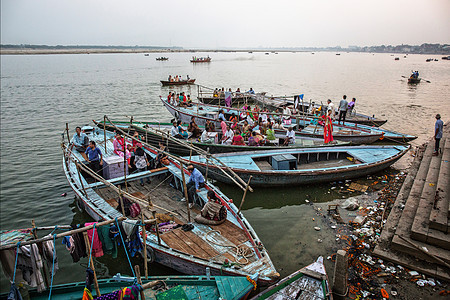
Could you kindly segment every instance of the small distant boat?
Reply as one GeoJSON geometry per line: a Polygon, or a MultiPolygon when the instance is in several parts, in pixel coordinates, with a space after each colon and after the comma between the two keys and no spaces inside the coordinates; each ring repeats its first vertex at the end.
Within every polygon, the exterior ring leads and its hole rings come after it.
{"type": "Polygon", "coordinates": [[[196,79],[186,79],[188,80],[172,81],[166,81],[162,80],[159,82],[161,82],[163,86],[170,86],[181,85],[185,85],[194,84],[196,79]]]}
{"type": "Polygon", "coordinates": [[[196,58],[198,57],[194,57],[189,61],[192,63],[198,63],[211,62],[211,58],[209,56],[207,57],[202,57],[196,58]]]}
{"type": "Polygon", "coordinates": [[[434,61],[438,61],[438,59],[434,59],[434,61]]]}
{"type": "MultiPolygon", "coordinates": [[[[283,186],[291,186],[343,180],[361,177],[381,171],[393,164],[409,150],[410,146],[348,146],[328,148],[293,149],[285,149],[254,152],[256,151],[214,154],[214,157],[218,159],[246,182],[252,176],[251,185],[264,187],[283,186]]],[[[219,168],[226,168],[207,164],[205,158],[200,156],[191,156],[191,163],[204,173],[208,167],[208,176],[214,179],[225,183],[232,184],[231,180],[223,174],[219,168]]]]}
{"type": "Polygon", "coordinates": [[[401,60],[397,57],[393,60],[397,60],[395,61],[401,60]]]}
{"type": "Polygon", "coordinates": [[[328,277],[323,262],[323,257],[320,256],[317,261],[293,273],[276,284],[269,287],[265,290],[252,298],[250,300],[257,300],[268,299],[272,300],[279,299],[281,300],[286,299],[314,299],[331,300],[332,298],[328,277]]]}
{"type": "Polygon", "coordinates": [[[144,56],[149,56],[149,54],[144,54],[144,56]]]}
{"type": "Polygon", "coordinates": [[[445,56],[440,59],[444,60],[450,60],[450,56],[445,56]]]}
{"type": "Polygon", "coordinates": [[[266,51],[265,55],[269,55],[268,51],[267,53],[266,51]]]}
{"type": "Polygon", "coordinates": [[[167,57],[157,57],[156,60],[159,61],[166,61],[170,59],[167,57]]]}
{"type": "Polygon", "coordinates": [[[426,62],[430,62],[434,60],[430,58],[431,59],[426,59],[426,62]]]}
{"type": "Polygon", "coordinates": [[[342,55],[340,53],[336,53],[336,55],[342,55]]]}
{"type": "Polygon", "coordinates": [[[416,84],[420,83],[421,79],[422,78],[410,78],[412,77],[408,78],[408,83],[411,84],[416,84]]]}
{"type": "Polygon", "coordinates": [[[248,53],[253,53],[253,51],[249,51],[248,53]]]}

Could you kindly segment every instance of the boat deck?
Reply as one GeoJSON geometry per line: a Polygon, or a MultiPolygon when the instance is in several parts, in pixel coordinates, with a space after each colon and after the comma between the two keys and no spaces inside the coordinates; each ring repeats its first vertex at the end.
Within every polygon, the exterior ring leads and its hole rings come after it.
{"type": "MultiPolygon", "coordinates": [[[[242,256],[236,257],[236,251],[237,247],[241,247],[244,253],[248,254],[252,253],[248,237],[243,230],[229,220],[219,225],[208,225],[196,223],[194,220],[195,216],[200,213],[201,206],[197,203],[190,211],[191,219],[191,223],[195,226],[193,230],[189,231],[183,231],[181,227],[172,230],[167,232],[160,232],[161,239],[166,246],[181,252],[207,260],[223,263],[226,259],[232,262],[251,263],[257,259],[254,255],[244,258],[242,256]]],[[[139,180],[128,182],[127,192],[146,201],[151,201],[155,206],[151,208],[158,214],[167,216],[167,219],[173,219],[174,222],[181,225],[188,223],[187,210],[187,206],[186,202],[182,201],[183,195],[179,190],[175,189],[170,186],[171,179],[166,177],[174,175],[168,174],[152,177],[151,183],[145,183],[141,186],[139,180]]],[[[107,186],[96,190],[99,196],[105,199],[113,208],[117,208],[119,204],[119,199],[117,193],[107,186]]],[[[146,219],[152,218],[152,210],[140,207],[146,219]]],[[[155,236],[157,235],[153,232],[147,232],[155,236]]]]}

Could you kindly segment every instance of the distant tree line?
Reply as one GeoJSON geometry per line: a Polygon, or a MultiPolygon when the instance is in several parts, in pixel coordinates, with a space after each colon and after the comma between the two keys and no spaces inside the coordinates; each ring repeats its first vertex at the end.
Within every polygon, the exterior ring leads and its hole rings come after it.
{"type": "Polygon", "coordinates": [[[0,47],[6,49],[14,49],[49,50],[59,50],[82,49],[153,49],[157,50],[162,49],[182,49],[182,47],[172,47],[150,46],[119,46],[85,45],[55,45],[57,46],[45,45],[18,44],[2,44],[0,47]]]}

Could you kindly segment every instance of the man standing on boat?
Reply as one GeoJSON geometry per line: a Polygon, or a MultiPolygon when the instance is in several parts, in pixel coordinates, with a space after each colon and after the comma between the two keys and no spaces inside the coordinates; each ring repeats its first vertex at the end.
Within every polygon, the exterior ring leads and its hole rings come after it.
{"type": "Polygon", "coordinates": [[[191,175],[187,184],[188,196],[189,206],[191,209],[194,204],[194,194],[200,192],[200,188],[203,188],[205,184],[205,180],[201,172],[197,169],[191,164],[187,165],[187,169],[191,174],[191,175]]]}
{"type": "Polygon", "coordinates": [[[343,124],[345,124],[346,112],[347,114],[348,106],[348,101],[346,100],[347,96],[345,94],[340,102],[339,107],[339,116],[338,123],[339,125],[341,121],[341,117],[343,120],[343,124]]]}
{"type": "Polygon", "coordinates": [[[89,146],[86,150],[85,153],[86,154],[88,159],[89,167],[91,169],[96,173],[99,174],[100,169],[101,171],[101,167],[103,164],[103,157],[101,151],[96,145],[95,141],[90,141],[89,146]]]}
{"type": "Polygon", "coordinates": [[[440,141],[443,135],[443,122],[441,119],[440,113],[435,116],[436,120],[435,125],[435,133],[434,137],[435,141],[435,150],[433,154],[433,156],[437,156],[439,153],[439,151],[440,141]]]}
{"type": "Polygon", "coordinates": [[[336,116],[334,104],[331,99],[328,99],[327,101],[328,105],[327,107],[327,111],[331,111],[331,117],[333,121],[336,119],[336,116]]]}

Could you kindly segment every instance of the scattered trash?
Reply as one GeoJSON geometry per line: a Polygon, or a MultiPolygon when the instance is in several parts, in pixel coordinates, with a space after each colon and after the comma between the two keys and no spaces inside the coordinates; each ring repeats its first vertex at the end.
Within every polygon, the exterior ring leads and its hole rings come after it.
{"type": "Polygon", "coordinates": [[[305,200],[306,204],[307,203],[311,202],[309,200],[305,200]]]}
{"type": "Polygon", "coordinates": [[[67,195],[67,193],[63,193],[62,192],[61,197],[66,197],[67,195]]]}
{"type": "Polygon", "coordinates": [[[360,225],[364,224],[365,220],[366,222],[366,217],[364,216],[358,216],[354,218],[353,222],[356,223],[360,225]]]}
{"type": "Polygon", "coordinates": [[[359,204],[357,199],[355,198],[348,198],[341,206],[345,209],[352,211],[357,209],[359,208],[359,204]]]}
{"type": "Polygon", "coordinates": [[[366,192],[368,188],[368,186],[359,184],[354,182],[350,184],[349,188],[353,190],[362,192],[366,192]]]}
{"type": "Polygon", "coordinates": [[[397,290],[395,287],[392,287],[391,290],[391,295],[396,296],[398,295],[398,291],[397,290]]]}
{"type": "Polygon", "coordinates": [[[416,276],[421,275],[416,271],[411,271],[408,273],[412,276],[416,276]]]}
{"type": "Polygon", "coordinates": [[[324,241],[322,239],[318,239],[318,242],[321,243],[324,241]]]}
{"type": "Polygon", "coordinates": [[[321,229],[321,228],[316,226],[316,227],[313,228],[317,231],[320,231],[321,229]]]}

